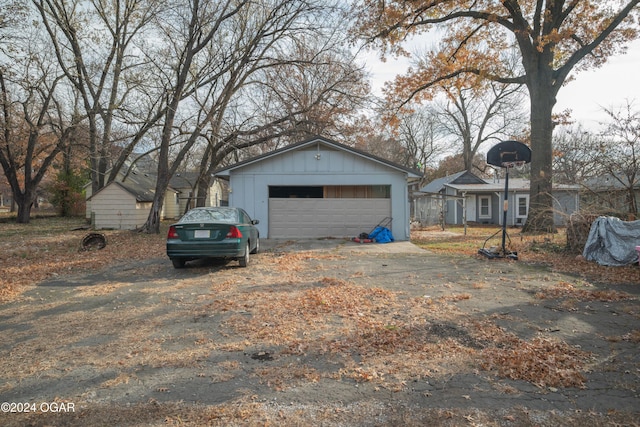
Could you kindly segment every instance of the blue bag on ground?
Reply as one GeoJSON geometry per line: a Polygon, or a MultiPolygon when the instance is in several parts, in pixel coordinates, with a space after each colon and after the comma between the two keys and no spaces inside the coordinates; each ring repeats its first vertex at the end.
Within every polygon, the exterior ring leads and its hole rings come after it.
{"type": "Polygon", "coordinates": [[[394,240],[391,232],[388,228],[384,227],[378,226],[370,233],[368,237],[375,240],[378,243],[386,243],[393,242],[394,240]]]}

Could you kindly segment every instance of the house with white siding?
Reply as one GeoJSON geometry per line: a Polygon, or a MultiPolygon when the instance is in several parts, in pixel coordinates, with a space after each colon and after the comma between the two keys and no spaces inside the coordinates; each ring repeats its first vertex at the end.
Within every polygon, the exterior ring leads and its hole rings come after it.
{"type": "MultiPolygon", "coordinates": [[[[85,188],[87,193],[86,206],[86,216],[95,229],[135,229],[144,225],[151,209],[155,191],[155,175],[132,170],[126,177],[122,175],[104,187],[93,196],[90,185],[85,188]]],[[[160,213],[161,219],[175,219],[180,217],[189,209],[196,206],[196,198],[194,194],[194,189],[197,173],[175,174],[171,180],[166,192],[163,206],[160,213]]],[[[208,206],[220,206],[226,204],[226,189],[223,182],[215,180],[203,205],[208,206]]]]}

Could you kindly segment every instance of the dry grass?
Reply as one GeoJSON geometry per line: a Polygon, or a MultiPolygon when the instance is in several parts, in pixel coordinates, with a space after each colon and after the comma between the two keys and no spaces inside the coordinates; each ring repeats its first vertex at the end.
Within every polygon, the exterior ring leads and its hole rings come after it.
{"type": "MultiPolygon", "coordinates": [[[[568,251],[565,230],[561,228],[557,233],[551,233],[536,235],[521,234],[519,229],[508,229],[507,250],[518,252],[519,262],[549,265],[554,271],[573,274],[597,282],[618,284],[622,283],[631,284],[640,283],[640,269],[636,264],[622,267],[613,267],[601,266],[594,262],[586,261],[581,255],[568,251]]],[[[468,226],[465,234],[464,228],[459,226],[452,226],[443,231],[435,226],[412,231],[412,241],[418,245],[435,253],[478,256],[478,249],[482,248],[486,240],[499,230],[494,226],[468,226]]],[[[488,249],[493,246],[501,247],[502,232],[499,233],[485,243],[488,249]]]]}
{"type": "MultiPolygon", "coordinates": [[[[91,363],[92,369],[117,369],[118,374],[101,382],[100,389],[113,390],[139,382],[140,367],[192,369],[215,384],[248,375],[274,391],[287,391],[306,384],[342,379],[372,386],[375,392],[395,393],[409,390],[412,382],[481,369],[483,375],[526,381],[542,388],[582,387],[591,355],[558,339],[539,336],[524,340],[498,327],[494,318],[473,318],[457,305],[473,299],[473,293],[452,292],[440,297],[418,297],[358,282],[362,275],[336,278],[328,265],[344,258],[330,253],[297,252],[293,253],[264,253],[254,261],[259,280],[251,287],[241,287],[246,278],[233,269],[224,269],[203,278],[210,281],[205,292],[176,296],[175,289],[189,290],[199,278],[184,278],[168,287],[139,290],[172,309],[155,313],[145,306],[129,306],[116,317],[111,311],[65,312],[47,322],[32,322],[28,335],[51,338],[46,340],[24,340],[11,349],[0,373],[12,381],[0,387],[4,391],[37,374],[57,379],[73,368],[91,363]],[[206,358],[215,353],[249,352],[256,359],[273,357],[277,363],[261,365],[250,371],[237,360],[226,360],[205,365],[206,358]],[[126,343],[126,350],[108,341],[80,348],[73,343],[92,339],[95,329],[126,343]],[[206,322],[214,313],[216,318],[214,329],[191,327],[172,333],[165,326],[206,322]],[[312,357],[331,360],[330,368],[311,363],[312,357]]],[[[627,414],[539,413],[522,408],[495,411],[420,409],[404,412],[367,402],[336,407],[266,403],[250,392],[222,405],[198,406],[153,401],[117,409],[92,402],[80,414],[68,415],[62,420],[69,425],[109,423],[123,425],[325,425],[372,424],[417,426],[427,423],[441,425],[607,425],[610,419],[633,425],[627,414]]],[[[11,301],[46,278],[95,270],[119,262],[164,256],[164,235],[147,235],[126,231],[106,231],[107,247],[98,251],[79,251],[79,244],[87,230],[70,230],[83,222],[52,218],[35,221],[27,226],[8,224],[0,247],[0,298],[11,301]]],[[[474,255],[491,230],[472,228],[467,236],[451,234],[430,239],[417,233],[417,243],[435,252],[474,255]]],[[[628,294],[579,288],[573,283],[561,282],[534,295],[538,299],[578,299],[582,301],[632,301],[628,294]]],[[[559,270],[569,267],[553,248],[560,237],[553,235],[547,241],[521,236],[517,248],[525,261],[549,263],[559,270]]],[[[130,284],[111,281],[100,287],[79,288],[76,298],[103,296],[125,291],[130,284]]],[[[30,414],[18,419],[20,424],[56,425],[60,419],[30,414]]],[[[608,339],[637,343],[640,335],[634,331],[608,339]]],[[[172,393],[171,385],[161,385],[154,388],[157,393],[172,393]]],[[[471,289],[483,290],[490,285],[475,281],[471,289]]],[[[42,304],[41,310],[55,310],[59,303],[42,304]]],[[[600,278],[613,279],[611,275],[601,273],[600,278]]]]}
{"type": "Polygon", "coordinates": [[[84,219],[75,219],[52,217],[34,218],[29,224],[18,224],[11,222],[2,222],[3,237],[0,243],[0,302],[13,299],[43,280],[56,276],[94,270],[116,263],[132,260],[141,260],[164,255],[164,243],[166,234],[152,235],[128,231],[100,231],[107,237],[107,246],[102,250],[84,251],[81,247],[82,238],[90,232],[85,229],[78,229],[86,226],[84,219]]]}

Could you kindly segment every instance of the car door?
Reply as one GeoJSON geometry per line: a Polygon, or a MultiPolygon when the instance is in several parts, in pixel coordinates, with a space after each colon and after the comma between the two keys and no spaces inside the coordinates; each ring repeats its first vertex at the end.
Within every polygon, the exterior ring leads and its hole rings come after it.
{"type": "Polygon", "coordinates": [[[251,217],[244,210],[240,210],[240,215],[242,219],[243,224],[245,224],[246,228],[249,232],[249,237],[252,243],[252,246],[255,246],[255,242],[257,241],[258,235],[257,229],[253,223],[251,217]]]}

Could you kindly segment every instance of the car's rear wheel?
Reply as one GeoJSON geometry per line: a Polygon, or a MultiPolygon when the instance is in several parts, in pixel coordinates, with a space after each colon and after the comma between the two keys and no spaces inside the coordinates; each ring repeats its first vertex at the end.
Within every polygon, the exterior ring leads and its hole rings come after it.
{"type": "Polygon", "coordinates": [[[171,258],[172,263],[174,267],[174,268],[178,269],[186,267],[185,266],[186,261],[184,259],[180,258],[171,258]]]}
{"type": "Polygon", "coordinates": [[[241,267],[245,267],[249,264],[250,252],[250,244],[248,240],[245,246],[245,249],[244,254],[242,257],[238,258],[239,264],[241,267]]]}

